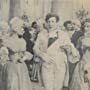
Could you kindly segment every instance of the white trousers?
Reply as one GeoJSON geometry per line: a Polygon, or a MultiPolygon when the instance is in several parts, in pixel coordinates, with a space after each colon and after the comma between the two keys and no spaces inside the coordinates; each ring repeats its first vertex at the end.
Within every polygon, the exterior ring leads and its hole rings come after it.
{"type": "Polygon", "coordinates": [[[49,65],[45,63],[42,65],[42,72],[44,87],[45,85],[45,90],[62,90],[63,85],[65,76],[66,68],[65,64],[61,64],[59,68],[57,68],[53,65],[49,65]]]}

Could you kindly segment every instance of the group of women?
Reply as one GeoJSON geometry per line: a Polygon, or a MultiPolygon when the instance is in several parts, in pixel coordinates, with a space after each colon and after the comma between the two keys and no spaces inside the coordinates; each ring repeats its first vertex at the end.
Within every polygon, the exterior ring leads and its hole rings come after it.
{"type": "Polygon", "coordinates": [[[45,25],[42,24],[39,32],[32,48],[33,52],[33,54],[28,50],[27,49],[27,43],[24,37],[23,36],[25,33],[24,27],[26,23],[21,19],[17,17],[15,17],[9,22],[9,26],[6,22],[0,22],[0,64],[1,68],[0,75],[1,79],[0,80],[0,90],[32,90],[32,84],[30,80],[27,67],[25,63],[25,61],[29,61],[33,59],[37,59],[41,62],[40,77],[43,86],[45,90],[62,90],[64,86],[65,87],[70,87],[67,89],[72,90],[89,90],[90,88],[90,63],[89,59],[90,57],[90,32],[90,19],[86,19],[84,23],[84,34],[78,38],[77,43],[76,45],[73,44],[71,40],[71,39],[66,31],[67,30],[61,30],[61,28],[59,26],[59,17],[55,14],[50,13],[49,15],[48,13],[45,19],[45,25]],[[69,63],[75,64],[75,65],[71,80],[70,79],[70,68],[69,63]],[[84,54],[79,54],[82,52],[84,54]]]}

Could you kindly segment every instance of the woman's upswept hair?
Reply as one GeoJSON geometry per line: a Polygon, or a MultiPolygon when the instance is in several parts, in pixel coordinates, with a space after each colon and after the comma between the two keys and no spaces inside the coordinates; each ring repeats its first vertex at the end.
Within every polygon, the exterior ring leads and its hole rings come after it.
{"type": "Polygon", "coordinates": [[[59,22],[59,16],[53,13],[48,13],[46,16],[45,21],[47,22],[51,17],[55,17],[57,22],[59,22]]]}

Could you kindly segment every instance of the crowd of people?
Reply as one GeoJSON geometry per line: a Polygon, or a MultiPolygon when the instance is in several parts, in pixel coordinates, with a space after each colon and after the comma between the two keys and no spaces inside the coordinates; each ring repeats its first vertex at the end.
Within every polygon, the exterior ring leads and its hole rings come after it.
{"type": "Polygon", "coordinates": [[[43,19],[39,19],[33,22],[32,21],[32,25],[29,24],[28,18],[24,16],[22,17],[14,17],[8,22],[4,21],[0,21],[0,90],[33,90],[32,83],[33,82],[40,83],[41,87],[42,87],[46,90],[89,90],[90,88],[90,60],[89,62],[90,56],[90,18],[85,19],[83,22],[79,22],[79,20],[68,20],[64,22],[62,26],[59,24],[60,20],[59,16],[55,14],[51,13],[49,13],[48,15],[47,13],[45,20],[43,19]]]}

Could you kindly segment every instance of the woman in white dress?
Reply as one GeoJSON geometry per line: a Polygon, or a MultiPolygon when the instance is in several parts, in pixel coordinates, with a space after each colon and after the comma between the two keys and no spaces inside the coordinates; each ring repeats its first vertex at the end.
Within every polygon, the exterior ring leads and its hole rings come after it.
{"type": "Polygon", "coordinates": [[[85,27],[85,32],[83,36],[79,38],[78,42],[77,47],[80,47],[82,51],[83,54],[82,54],[80,62],[78,63],[73,74],[73,75],[70,85],[69,90],[90,90],[90,19],[88,19],[86,20],[84,26],[85,24],[84,29],[85,27]]]}
{"type": "Polygon", "coordinates": [[[5,90],[32,90],[32,86],[30,80],[27,67],[24,61],[26,60],[30,60],[32,58],[32,54],[30,54],[30,53],[26,51],[26,44],[25,40],[20,36],[22,36],[24,31],[22,27],[23,27],[23,23],[24,23],[22,20],[17,17],[14,17],[10,22],[11,26],[11,30],[12,30],[10,34],[10,37],[7,39],[3,40],[3,45],[9,49],[9,53],[10,61],[7,65],[6,68],[7,66],[6,70],[7,76],[6,85],[7,83],[6,88],[5,90]]]}
{"type": "MultiPolygon", "coordinates": [[[[67,34],[63,31],[61,31],[58,27],[59,17],[57,15],[53,14],[48,14],[46,17],[47,27],[48,25],[48,30],[44,29],[39,33],[37,40],[34,47],[34,52],[37,56],[41,58],[42,62],[42,76],[45,89],[46,90],[62,90],[63,85],[68,86],[69,77],[68,64],[67,57],[65,51],[67,51],[67,53],[73,55],[73,57],[78,58],[79,56],[77,51],[74,47],[72,43],[71,43],[69,38],[67,34]]],[[[78,61],[78,59],[75,61],[74,62],[78,61]]]]}

